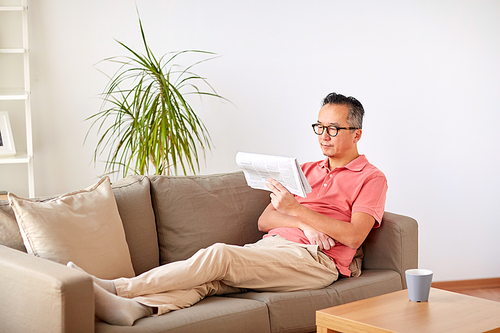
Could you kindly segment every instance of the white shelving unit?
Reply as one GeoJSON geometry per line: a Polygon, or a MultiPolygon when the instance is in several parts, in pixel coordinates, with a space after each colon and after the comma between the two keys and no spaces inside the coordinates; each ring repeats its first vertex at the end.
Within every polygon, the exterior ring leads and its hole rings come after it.
{"type": "MultiPolygon", "coordinates": [[[[3,5],[0,1],[0,21],[2,21],[2,15],[14,12],[20,13],[20,23],[15,20],[7,20],[13,25],[8,28],[13,33],[19,33],[20,28],[22,31],[22,47],[17,46],[11,47],[2,45],[2,41],[0,39],[0,64],[3,62],[2,57],[7,54],[22,57],[23,61],[23,74],[18,74],[23,76],[23,87],[14,87],[0,88],[0,101],[13,101],[20,100],[24,101],[24,117],[26,129],[26,151],[18,152],[14,157],[0,157],[0,173],[2,165],[9,164],[26,164],[28,170],[27,174],[28,180],[28,191],[30,197],[35,197],[35,191],[34,178],[32,124],[30,94],[31,90],[30,85],[29,53],[27,0],[22,0],[20,5],[3,5]]],[[[12,82],[18,82],[20,78],[15,77],[12,82]]]]}

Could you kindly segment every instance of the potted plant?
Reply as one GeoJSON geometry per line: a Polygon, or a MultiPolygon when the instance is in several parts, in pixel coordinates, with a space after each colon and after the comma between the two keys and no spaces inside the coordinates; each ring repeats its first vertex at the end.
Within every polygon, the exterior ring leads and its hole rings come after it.
{"type": "Polygon", "coordinates": [[[213,58],[214,53],[196,50],[190,50],[168,53],[159,59],[154,55],[147,42],[140,17],[139,24],[145,53],[139,53],[121,42],[116,41],[129,52],[129,56],[108,58],[103,60],[119,64],[119,69],[112,76],[102,95],[103,101],[100,111],[86,119],[93,121],[85,139],[95,125],[100,138],[94,152],[94,163],[101,154],[107,152],[106,173],[115,173],[121,170],[123,178],[131,172],[135,174],[177,174],[179,167],[186,175],[190,170],[194,173],[199,170],[199,149],[205,158],[205,149],[211,149],[211,141],[208,131],[186,99],[186,95],[212,96],[223,100],[208,83],[206,79],[194,73],[191,69],[196,65],[213,58]],[[174,63],[180,57],[188,53],[196,53],[206,57],[184,68],[174,63]],[[203,85],[206,90],[199,89],[199,84],[203,85]]]}

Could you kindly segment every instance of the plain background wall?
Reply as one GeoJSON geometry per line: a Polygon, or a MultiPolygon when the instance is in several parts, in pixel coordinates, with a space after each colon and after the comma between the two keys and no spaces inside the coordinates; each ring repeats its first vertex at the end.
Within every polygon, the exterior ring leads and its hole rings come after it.
{"type": "MultiPolygon", "coordinates": [[[[71,191],[94,184],[103,172],[103,163],[93,164],[92,158],[97,139],[95,130],[83,145],[90,122],[83,120],[98,111],[101,103],[99,96],[108,80],[97,68],[111,74],[108,64],[94,65],[104,58],[127,54],[113,39],[142,51],[136,9],[140,12],[149,44],[158,56],[170,51],[197,49],[215,52],[221,56],[196,68],[220,93],[234,104],[208,98],[192,101],[210,133],[215,147],[202,164],[201,174],[236,171],[235,154],[239,151],[295,156],[301,162],[323,159],[310,125],[316,121],[322,98],[331,91],[355,96],[363,103],[366,113],[360,150],[387,175],[389,186],[386,210],[411,216],[419,221],[420,267],[435,270],[435,281],[500,277],[500,219],[495,211],[499,201],[500,178],[498,174],[500,143],[498,136],[500,77],[500,3],[496,1],[431,0],[411,1],[308,1],[138,0],[31,1],[29,11],[36,184],[37,197],[71,191]]],[[[0,166],[0,186],[27,196],[25,168],[19,166],[0,166]]],[[[19,117],[13,116],[16,145],[25,143],[19,117]]]]}

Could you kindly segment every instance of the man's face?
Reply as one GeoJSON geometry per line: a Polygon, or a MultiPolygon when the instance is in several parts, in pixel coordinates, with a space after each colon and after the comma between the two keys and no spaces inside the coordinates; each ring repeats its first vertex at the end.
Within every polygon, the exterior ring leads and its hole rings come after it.
{"type": "MultiPolygon", "coordinates": [[[[356,149],[356,145],[362,130],[356,130],[352,132],[349,130],[339,130],[337,135],[334,137],[329,136],[326,130],[320,135],[318,135],[318,141],[324,155],[330,158],[341,158],[353,152],[353,149],[356,149]]],[[[324,126],[349,127],[347,120],[349,109],[347,105],[327,104],[320,109],[318,119],[318,123],[324,126]]]]}

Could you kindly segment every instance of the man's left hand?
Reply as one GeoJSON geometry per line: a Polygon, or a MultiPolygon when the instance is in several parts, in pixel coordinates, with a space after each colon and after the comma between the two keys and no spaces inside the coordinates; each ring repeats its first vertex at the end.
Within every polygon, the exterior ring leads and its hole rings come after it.
{"type": "Polygon", "coordinates": [[[335,246],[335,242],[330,236],[311,227],[306,225],[305,225],[301,228],[304,233],[304,234],[308,239],[310,243],[310,244],[318,246],[320,250],[328,250],[334,247],[335,246]]]}

